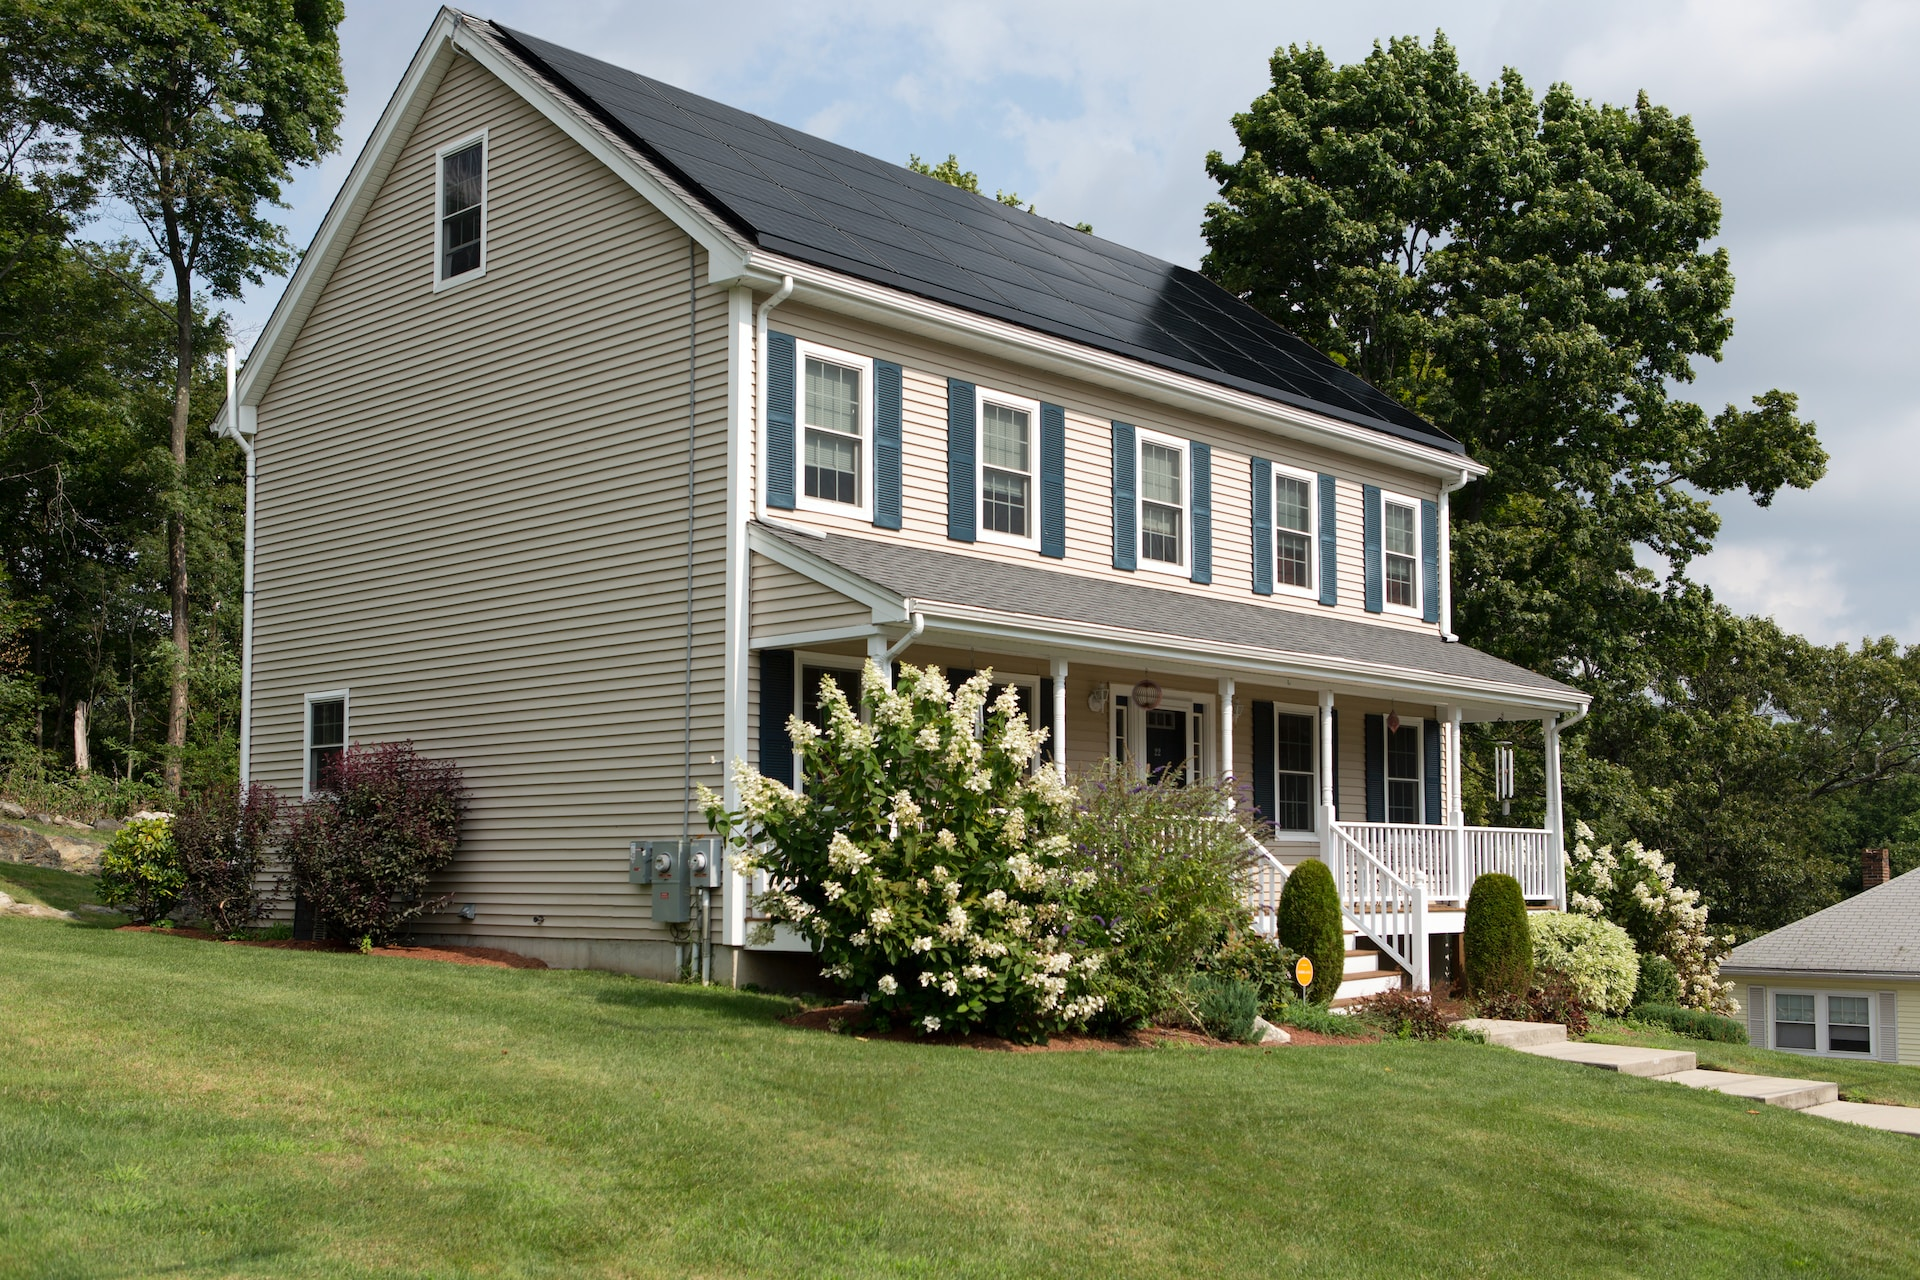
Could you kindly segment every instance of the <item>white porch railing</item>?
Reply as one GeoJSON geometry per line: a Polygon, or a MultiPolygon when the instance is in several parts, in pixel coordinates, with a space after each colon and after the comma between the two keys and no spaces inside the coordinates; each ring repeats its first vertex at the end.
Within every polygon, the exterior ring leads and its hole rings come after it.
{"type": "Polygon", "coordinates": [[[1277,910],[1289,871],[1266,847],[1257,841],[1251,841],[1247,901],[1252,917],[1252,928],[1258,936],[1270,940],[1277,939],[1277,910]]]}
{"type": "Polygon", "coordinates": [[[1336,823],[1332,832],[1333,857],[1331,864],[1342,907],[1356,928],[1412,977],[1414,988],[1424,990],[1428,985],[1427,942],[1427,909],[1429,890],[1423,873],[1416,871],[1405,879],[1346,832],[1345,826],[1336,823]]]}
{"type": "Polygon", "coordinates": [[[1530,899],[1550,899],[1559,904],[1562,893],[1563,856],[1553,832],[1546,830],[1468,827],[1463,829],[1468,890],[1473,879],[1483,874],[1502,873],[1512,876],[1520,882],[1524,896],[1530,899]]]}
{"type": "Polygon", "coordinates": [[[1424,877],[1430,898],[1463,905],[1476,877],[1491,872],[1507,873],[1520,882],[1526,898],[1559,900],[1560,854],[1551,830],[1465,827],[1394,823],[1340,823],[1336,824],[1335,830],[1401,879],[1410,882],[1417,876],[1424,877]]]}

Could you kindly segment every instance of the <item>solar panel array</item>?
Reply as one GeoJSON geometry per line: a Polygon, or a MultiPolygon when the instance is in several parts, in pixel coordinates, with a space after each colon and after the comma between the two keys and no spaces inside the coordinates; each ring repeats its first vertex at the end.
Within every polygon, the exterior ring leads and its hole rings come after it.
{"type": "Polygon", "coordinates": [[[1455,452],[1462,450],[1451,437],[1192,271],[579,53],[493,24],[530,66],[622,132],[761,248],[1062,338],[1455,452]]]}

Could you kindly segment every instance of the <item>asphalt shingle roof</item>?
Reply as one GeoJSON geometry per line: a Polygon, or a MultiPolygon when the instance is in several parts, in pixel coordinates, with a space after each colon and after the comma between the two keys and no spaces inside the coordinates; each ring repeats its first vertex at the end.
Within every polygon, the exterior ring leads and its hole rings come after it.
{"type": "Polygon", "coordinates": [[[1850,973],[1905,976],[1920,979],[1920,870],[1915,870],[1733,949],[1722,963],[1723,971],[1850,973]]]}
{"type": "Polygon", "coordinates": [[[771,251],[1048,334],[1455,453],[1465,452],[1456,440],[1195,272],[680,89],[495,23],[493,28],[531,69],[621,133],[744,235],[771,251]]]}
{"type": "Polygon", "coordinates": [[[1112,626],[1184,639],[1260,648],[1295,657],[1323,657],[1388,666],[1432,675],[1485,681],[1561,695],[1579,693],[1571,687],[1459,643],[1446,643],[1431,629],[1416,631],[1308,612],[1209,597],[1199,594],[940,551],[907,543],[834,534],[810,536],[763,523],[761,529],[907,600],[963,605],[1032,618],[1112,626]]]}

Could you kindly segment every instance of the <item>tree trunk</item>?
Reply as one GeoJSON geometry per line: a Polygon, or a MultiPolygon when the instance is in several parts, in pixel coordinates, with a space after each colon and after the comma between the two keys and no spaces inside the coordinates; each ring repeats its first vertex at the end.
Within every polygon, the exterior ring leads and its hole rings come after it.
{"type": "Polygon", "coordinates": [[[73,724],[74,742],[74,767],[77,774],[84,776],[90,773],[90,755],[88,738],[89,702],[79,701],[75,703],[73,724]]]}
{"type": "Polygon", "coordinates": [[[187,590],[185,486],[186,448],[194,342],[191,272],[176,270],[176,389],[171,421],[171,452],[175,469],[168,521],[168,566],[171,596],[172,640],[175,652],[171,683],[164,782],[169,795],[180,795],[187,725],[190,643],[187,590]]]}

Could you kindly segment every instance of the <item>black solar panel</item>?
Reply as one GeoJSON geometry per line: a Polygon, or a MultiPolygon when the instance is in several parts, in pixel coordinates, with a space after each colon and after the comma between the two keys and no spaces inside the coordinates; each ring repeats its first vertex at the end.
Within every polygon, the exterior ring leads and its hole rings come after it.
{"type": "Polygon", "coordinates": [[[1464,452],[1452,438],[1190,269],[1182,268],[638,74],[494,24],[531,68],[615,127],[704,199],[713,211],[766,249],[997,319],[1454,452],[1464,452]]]}

